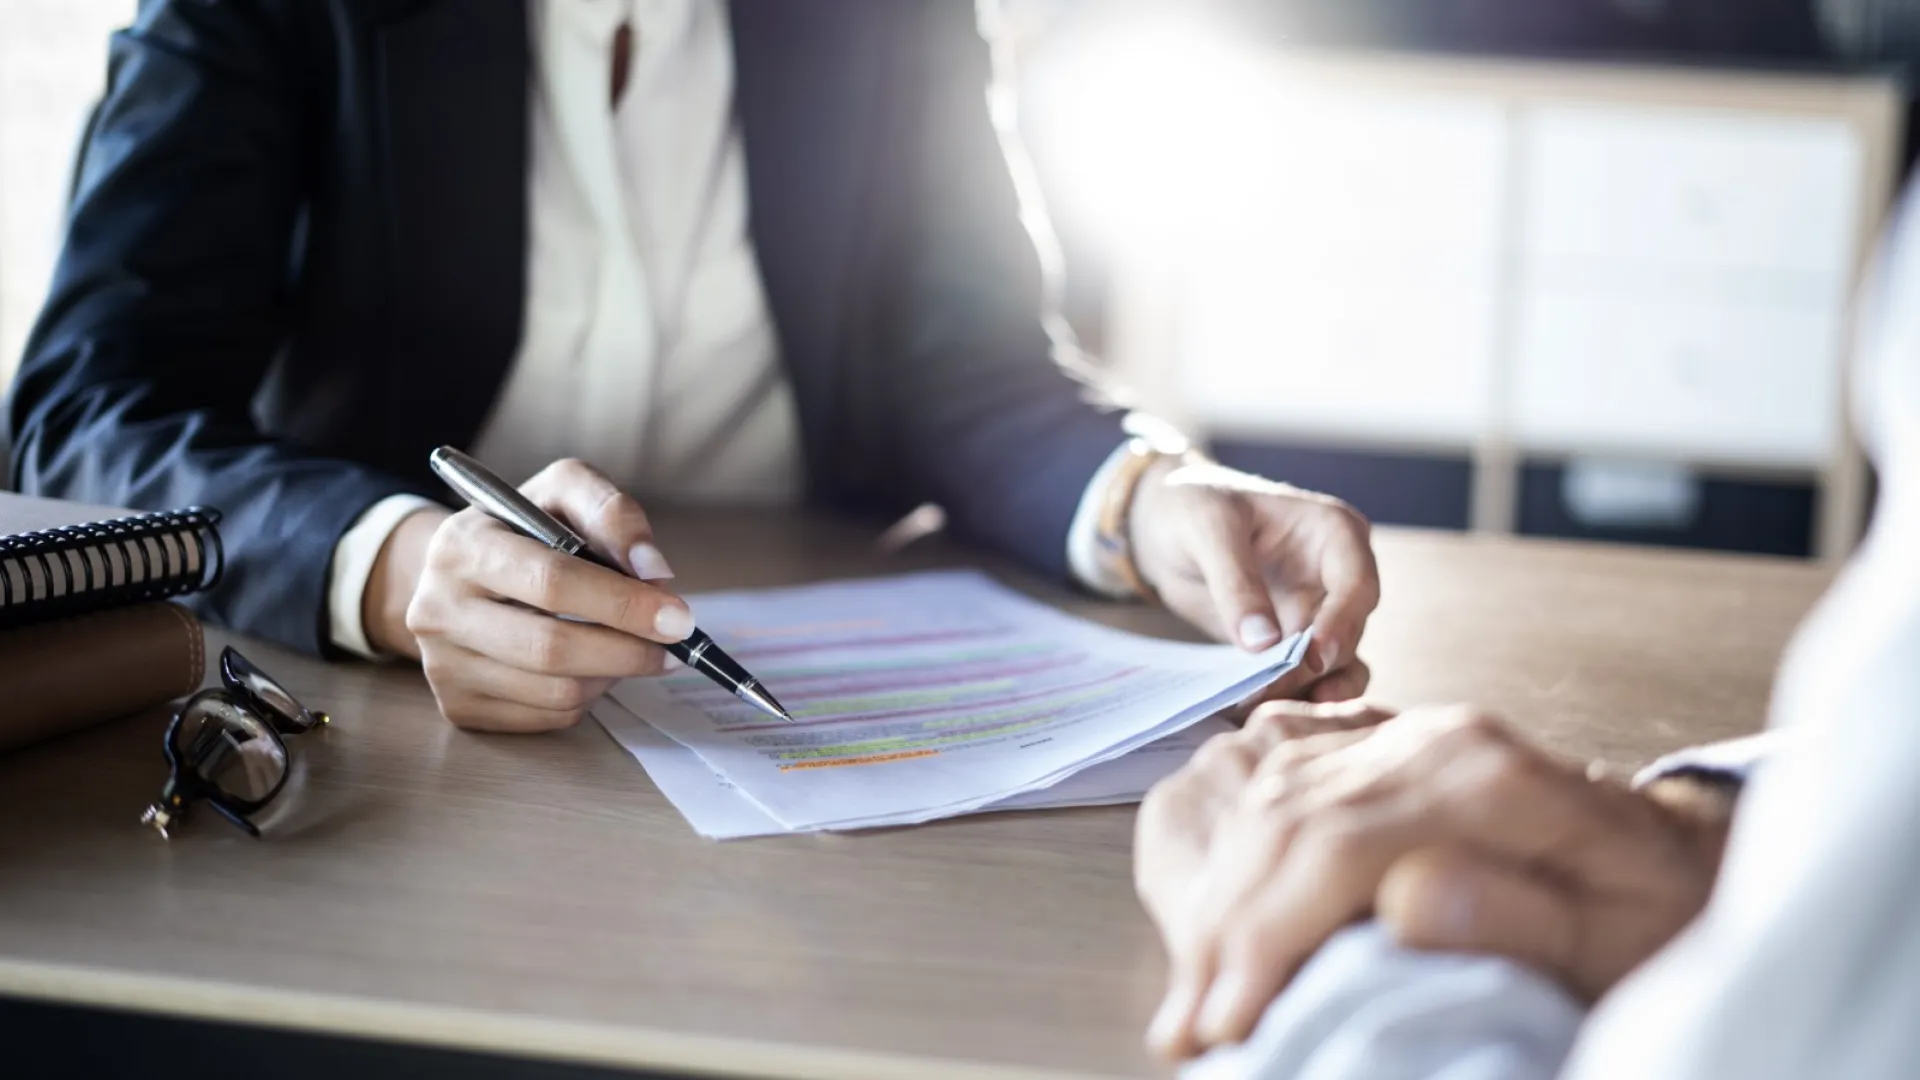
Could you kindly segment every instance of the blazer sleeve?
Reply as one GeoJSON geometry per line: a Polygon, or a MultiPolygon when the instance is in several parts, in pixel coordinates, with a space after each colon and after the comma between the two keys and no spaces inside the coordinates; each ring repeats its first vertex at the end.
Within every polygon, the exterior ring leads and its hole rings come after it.
{"type": "Polygon", "coordinates": [[[1042,321],[1042,270],[1034,241],[1025,228],[1007,155],[989,112],[990,52],[974,22],[973,4],[919,4],[925,16],[911,28],[913,40],[897,53],[891,85],[898,91],[883,142],[884,197],[877,203],[869,276],[878,346],[852,391],[870,398],[843,413],[863,430],[869,473],[878,470],[903,501],[937,501],[957,533],[1005,551],[1054,576],[1067,578],[1067,534],[1080,497],[1104,460],[1125,440],[1120,413],[1104,406],[1102,389],[1071,374],[1058,362],[1042,321]]]}
{"type": "Polygon", "coordinates": [[[145,0],[133,25],[113,37],[108,85],[81,155],[64,246],[46,305],[32,333],[7,409],[15,440],[14,481],[24,492],[144,510],[199,504],[221,509],[227,568],[219,587],[190,601],[209,620],[312,653],[326,649],[325,597],[331,549],[363,509],[409,485],[358,464],[308,453],[261,430],[250,405],[290,330],[297,245],[317,113],[302,78],[321,27],[301,38],[298,4],[145,0]]]}

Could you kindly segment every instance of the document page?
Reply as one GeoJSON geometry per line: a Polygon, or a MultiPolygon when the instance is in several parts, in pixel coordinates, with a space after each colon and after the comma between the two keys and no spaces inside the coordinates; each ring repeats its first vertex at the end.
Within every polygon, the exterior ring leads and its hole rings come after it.
{"type": "MultiPolygon", "coordinates": [[[[638,761],[653,781],[700,835],[713,839],[730,839],[791,833],[735,787],[726,777],[711,770],[696,753],[673,741],[608,697],[595,705],[593,714],[610,736],[638,761]]],[[[1058,809],[1138,802],[1154,784],[1183,765],[1206,739],[1233,729],[1224,719],[1210,718],[1118,758],[1078,772],[1050,787],[1027,792],[982,807],[978,812],[1058,809]]]]}
{"type": "Polygon", "coordinates": [[[697,621],[790,709],[796,724],[766,717],[694,672],[619,684],[611,694],[618,703],[688,749],[786,829],[816,829],[904,823],[963,813],[1042,787],[1183,729],[1264,686],[1298,664],[1306,644],[1301,634],[1257,656],[1230,647],[1181,644],[1127,634],[1065,615],[972,572],[947,572],[691,597],[697,621]]]}

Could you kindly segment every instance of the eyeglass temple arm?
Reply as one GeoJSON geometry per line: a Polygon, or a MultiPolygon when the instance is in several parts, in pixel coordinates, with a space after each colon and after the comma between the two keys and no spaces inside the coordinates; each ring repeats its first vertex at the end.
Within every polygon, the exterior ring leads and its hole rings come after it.
{"type": "Polygon", "coordinates": [[[226,820],[256,839],[262,837],[259,828],[241,814],[226,805],[216,793],[205,797],[202,801],[209,805],[226,820]]]}

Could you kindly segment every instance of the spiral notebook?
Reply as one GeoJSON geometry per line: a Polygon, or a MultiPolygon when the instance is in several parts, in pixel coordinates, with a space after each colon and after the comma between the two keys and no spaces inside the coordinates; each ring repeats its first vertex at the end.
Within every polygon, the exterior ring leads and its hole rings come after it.
{"type": "Polygon", "coordinates": [[[7,687],[8,707],[0,712],[0,750],[6,750],[135,714],[150,714],[164,703],[192,692],[204,680],[205,650],[201,626],[189,611],[168,599],[212,587],[221,575],[223,560],[216,511],[199,507],[145,515],[0,492],[0,686],[7,687]]]}
{"type": "Polygon", "coordinates": [[[220,576],[223,560],[217,527],[220,516],[216,510],[197,508],[142,514],[0,536],[0,630],[177,596],[212,587],[220,576]]]}

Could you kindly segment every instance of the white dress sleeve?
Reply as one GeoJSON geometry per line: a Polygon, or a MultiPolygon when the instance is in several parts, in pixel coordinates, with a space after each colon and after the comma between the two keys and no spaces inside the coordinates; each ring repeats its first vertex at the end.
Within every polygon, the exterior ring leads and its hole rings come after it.
{"type": "Polygon", "coordinates": [[[1574,1041],[1583,1015],[1581,1007],[1551,980],[1517,964],[1491,957],[1421,952],[1400,947],[1375,923],[1347,928],[1324,945],[1265,1014],[1247,1043],[1213,1052],[1182,1071],[1186,1080],[1552,1080],[1574,1041]]]}

